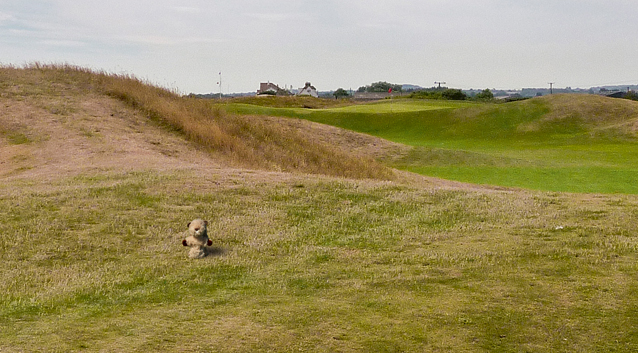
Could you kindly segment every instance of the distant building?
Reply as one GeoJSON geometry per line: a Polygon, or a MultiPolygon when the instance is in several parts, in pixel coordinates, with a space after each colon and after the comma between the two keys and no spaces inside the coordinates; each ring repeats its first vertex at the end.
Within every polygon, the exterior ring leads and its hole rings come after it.
{"type": "Polygon", "coordinates": [[[310,82],[306,82],[305,86],[298,91],[300,92],[296,95],[302,96],[303,95],[308,95],[314,97],[318,97],[318,93],[315,87],[311,85],[311,83],[310,82]]]}
{"type": "Polygon", "coordinates": [[[288,90],[289,93],[293,95],[298,95],[302,88],[293,88],[293,87],[291,84],[288,90]]]}
{"type": "Polygon", "coordinates": [[[622,91],[618,90],[613,90],[601,89],[599,93],[599,95],[600,95],[612,98],[624,98],[627,93],[627,92],[622,91]]]}
{"type": "Polygon", "coordinates": [[[260,89],[257,91],[257,95],[288,95],[288,93],[286,90],[279,87],[275,84],[269,82],[263,83],[264,82],[260,83],[260,89]]]}

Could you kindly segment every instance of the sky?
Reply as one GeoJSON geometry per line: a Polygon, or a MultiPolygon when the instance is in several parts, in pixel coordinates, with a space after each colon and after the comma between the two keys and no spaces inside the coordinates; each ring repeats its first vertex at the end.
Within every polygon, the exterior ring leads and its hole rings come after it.
{"type": "Polygon", "coordinates": [[[219,92],[220,71],[222,93],[257,91],[260,82],[272,82],[281,86],[299,88],[309,81],[319,90],[353,89],[379,81],[432,87],[435,81],[444,81],[448,87],[468,89],[517,89],[533,87],[581,87],[638,84],[638,0],[277,0],[0,0],[0,64],[19,66],[34,62],[65,63],[118,74],[128,74],[185,94],[219,92]]]}

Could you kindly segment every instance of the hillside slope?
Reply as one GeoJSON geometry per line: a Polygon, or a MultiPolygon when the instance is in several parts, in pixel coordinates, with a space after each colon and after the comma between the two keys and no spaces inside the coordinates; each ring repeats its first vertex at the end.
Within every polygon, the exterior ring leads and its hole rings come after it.
{"type": "Polygon", "coordinates": [[[560,94],[501,104],[491,104],[481,105],[449,111],[434,111],[424,116],[442,136],[452,139],[495,139],[503,141],[533,141],[552,140],[553,143],[587,139],[597,142],[602,139],[628,139],[636,141],[638,121],[638,102],[592,95],[560,94]]]}
{"type": "Polygon", "coordinates": [[[226,114],[215,109],[205,101],[183,98],[164,90],[147,85],[133,78],[99,74],[72,67],[35,67],[25,69],[0,68],[0,154],[2,158],[1,177],[27,173],[43,173],[58,174],[66,171],[109,168],[122,170],[151,168],[214,167],[221,164],[228,167],[311,173],[360,178],[395,178],[391,170],[376,163],[374,159],[388,153],[401,153],[402,146],[381,139],[308,122],[292,122],[279,118],[241,117],[226,114]]]}
{"type": "Polygon", "coordinates": [[[545,105],[548,112],[535,121],[521,124],[517,128],[517,132],[538,132],[544,130],[549,133],[562,131],[574,133],[586,133],[593,137],[622,137],[634,139],[638,138],[638,102],[629,100],[590,95],[560,94],[535,99],[541,104],[545,105]]]}

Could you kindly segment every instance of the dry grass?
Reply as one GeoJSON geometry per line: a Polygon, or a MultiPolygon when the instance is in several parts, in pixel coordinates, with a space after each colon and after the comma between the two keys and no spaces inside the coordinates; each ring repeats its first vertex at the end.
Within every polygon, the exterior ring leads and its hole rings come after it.
{"type": "Polygon", "coordinates": [[[0,349],[4,352],[35,351],[280,352],[299,351],[467,351],[591,352],[630,351],[638,347],[634,331],[636,300],[636,197],[626,196],[599,196],[415,187],[388,182],[360,181],[280,174],[267,181],[261,174],[216,170],[208,173],[157,171],[79,175],[39,184],[37,179],[5,181],[0,189],[0,250],[1,254],[0,349]],[[198,261],[189,260],[180,240],[192,215],[208,218],[217,255],[198,261]]]}
{"type": "MultiPolygon", "coordinates": [[[[29,95],[40,94],[67,95],[71,92],[85,94],[91,92],[111,96],[148,115],[151,119],[175,129],[217,156],[236,166],[284,171],[293,171],[356,178],[390,179],[394,177],[393,172],[370,158],[350,153],[317,141],[302,131],[291,130],[272,121],[266,122],[255,116],[240,116],[228,114],[217,108],[208,101],[182,97],[171,91],[150,85],[134,77],[123,75],[109,75],[71,66],[34,64],[22,69],[6,67],[0,70],[0,76],[5,83],[9,83],[12,87],[7,87],[5,95],[18,96],[27,90],[29,95]]],[[[64,113],[65,105],[60,103],[56,111],[64,113]]]]}
{"type": "Polygon", "coordinates": [[[592,136],[625,136],[635,139],[638,135],[638,102],[629,100],[611,98],[593,95],[561,94],[535,99],[535,103],[547,105],[552,111],[541,119],[518,126],[519,131],[538,131],[549,126],[563,126],[563,128],[578,128],[584,130],[590,130],[592,136]]]}

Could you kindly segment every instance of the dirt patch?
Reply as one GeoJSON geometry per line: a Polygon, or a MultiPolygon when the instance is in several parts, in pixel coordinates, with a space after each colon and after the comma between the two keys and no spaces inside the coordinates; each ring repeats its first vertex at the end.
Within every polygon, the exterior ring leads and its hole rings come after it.
{"type": "Polygon", "coordinates": [[[221,165],[204,152],[197,149],[195,145],[187,142],[177,133],[172,133],[150,121],[149,119],[120,102],[110,98],[99,96],[85,96],[63,112],[46,108],[59,105],[55,98],[32,100],[20,100],[2,99],[0,105],[4,108],[0,114],[0,125],[13,128],[9,133],[20,133],[26,136],[27,142],[13,145],[5,132],[0,142],[0,155],[2,162],[0,172],[0,177],[12,178],[57,177],[87,172],[93,170],[103,170],[116,169],[122,171],[149,169],[217,168],[221,165]]]}

